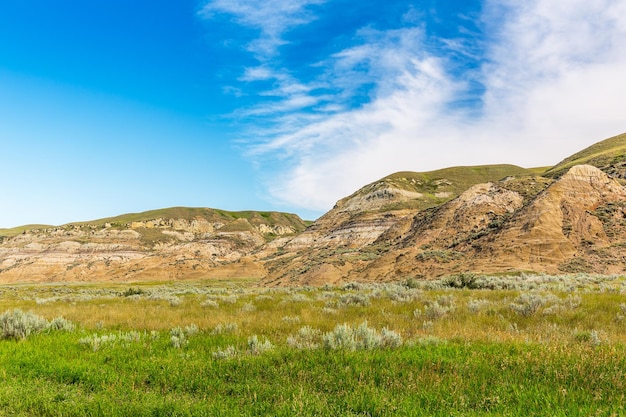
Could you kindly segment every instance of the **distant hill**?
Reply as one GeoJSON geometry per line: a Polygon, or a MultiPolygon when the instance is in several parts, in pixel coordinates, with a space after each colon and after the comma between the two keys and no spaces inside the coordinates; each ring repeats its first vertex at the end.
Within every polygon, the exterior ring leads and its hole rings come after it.
{"type": "Polygon", "coordinates": [[[0,228],[0,237],[12,237],[20,234],[26,231],[33,229],[42,229],[54,227],[50,225],[34,224],[29,224],[31,225],[26,225],[13,228],[0,228]]]}
{"type": "Polygon", "coordinates": [[[77,281],[110,279],[123,280],[203,278],[212,277],[260,277],[264,275],[263,267],[247,258],[256,250],[278,238],[295,235],[306,228],[306,223],[295,214],[251,211],[233,212],[207,208],[174,207],[58,226],[34,225],[2,230],[0,237],[0,282],[35,281],[77,281]]]}

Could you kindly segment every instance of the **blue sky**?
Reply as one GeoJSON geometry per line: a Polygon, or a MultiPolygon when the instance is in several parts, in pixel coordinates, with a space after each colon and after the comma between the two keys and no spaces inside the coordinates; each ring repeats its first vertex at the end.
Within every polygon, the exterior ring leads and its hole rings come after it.
{"type": "Polygon", "coordinates": [[[524,166],[552,165],[568,155],[599,140],[626,131],[623,98],[626,94],[626,0],[538,0],[400,1],[304,0],[118,1],[43,0],[36,3],[6,2],[0,7],[0,228],[30,223],[58,224],[172,206],[185,206],[290,211],[312,220],[331,208],[336,201],[372,181],[400,170],[423,171],[457,165],[512,163],[524,166]]]}

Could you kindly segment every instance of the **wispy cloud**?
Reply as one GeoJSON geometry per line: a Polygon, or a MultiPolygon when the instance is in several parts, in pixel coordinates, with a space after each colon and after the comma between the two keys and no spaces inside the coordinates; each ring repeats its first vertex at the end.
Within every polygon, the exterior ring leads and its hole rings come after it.
{"type": "Polygon", "coordinates": [[[205,18],[211,18],[218,13],[232,15],[239,24],[257,29],[261,32],[259,37],[251,41],[247,48],[260,60],[267,60],[277,54],[277,48],[286,42],[282,37],[285,32],[297,26],[305,24],[315,19],[315,14],[309,10],[309,6],[322,4],[327,0],[266,0],[262,1],[252,0],[211,0],[198,13],[205,18]]]}
{"type": "MultiPolygon", "coordinates": [[[[491,163],[514,163],[527,166],[553,164],[569,154],[600,139],[626,131],[622,102],[626,92],[626,22],[626,0],[569,0],[558,2],[546,0],[485,0],[481,15],[472,18],[482,32],[477,43],[474,33],[451,39],[434,39],[426,31],[423,12],[407,8],[402,26],[384,30],[366,26],[354,34],[353,44],[311,64],[317,71],[311,81],[298,80],[288,67],[262,62],[259,67],[247,69],[241,79],[250,83],[271,80],[273,85],[260,93],[269,100],[242,111],[264,120],[263,128],[256,127],[251,153],[271,164],[280,158],[285,168],[267,184],[272,196],[288,205],[322,211],[330,209],[335,201],[370,181],[399,170],[429,170],[446,166],[491,163]],[[458,61],[460,55],[474,64],[460,71],[458,61]],[[457,104],[470,99],[471,107],[457,104]]],[[[293,2],[294,6],[278,17],[268,8],[254,12],[236,2],[215,1],[206,6],[205,13],[226,12],[236,15],[240,23],[262,29],[258,41],[269,42],[271,54],[278,54],[289,25],[305,24],[315,19],[305,7],[321,2],[293,2]],[[229,10],[223,3],[233,4],[229,10]]],[[[270,57],[259,49],[251,48],[254,54],[270,57]]],[[[278,1],[277,12],[286,5],[278,1]]]]}

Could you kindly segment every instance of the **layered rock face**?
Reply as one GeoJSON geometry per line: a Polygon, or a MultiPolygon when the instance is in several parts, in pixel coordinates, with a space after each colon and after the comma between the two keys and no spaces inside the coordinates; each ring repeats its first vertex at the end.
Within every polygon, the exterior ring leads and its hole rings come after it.
{"type": "Polygon", "coordinates": [[[123,280],[161,280],[215,277],[231,278],[244,277],[261,278],[265,273],[263,266],[250,258],[251,253],[263,246],[270,238],[283,235],[292,235],[305,228],[305,224],[296,216],[288,215],[290,220],[281,224],[271,219],[241,218],[235,219],[221,218],[217,221],[200,217],[191,219],[173,218],[157,218],[123,223],[77,224],[51,228],[29,230],[16,236],[3,238],[0,243],[0,282],[123,280]]]}
{"type": "Polygon", "coordinates": [[[334,208],[323,216],[305,231],[284,244],[276,254],[268,256],[265,264],[268,274],[264,281],[268,285],[282,285],[299,284],[314,285],[349,280],[387,279],[388,265],[374,275],[368,268],[373,261],[402,249],[412,240],[419,239],[424,244],[443,235],[453,238],[461,233],[470,232],[488,219],[503,211],[510,212],[522,204],[523,194],[490,184],[474,184],[478,180],[514,173],[529,175],[526,170],[515,166],[499,165],[482,167],[458,167],[426,173],[398,173],[364,187],[352,195],[339,201],[334,208]],[[490,206],[480,218],[467,223],[463,212],[465,206],[490,206]],[[441,205],[457,209],[456,214],[430,216],[441,205]],[[471,187],[458,198],[454,199],[466,186],[471,187]]]}
{"type": "Polygon", "coordinates": [[[527,272],[564,273],[577,272],[600,273],[617,273],[626,271],[626,262],[622,249],[626,244],[626,188],[592,165],[575,166],[555,182],[539,177],[507,178],[500,181],[474,185],[458,197],[437,207],[395,218],[375,240],[354,250],[347,246],[332,250],[285,251],[284,255],[268,263],[269,274],[263,281],[268,285],[314,284],[355,280],[366,281],[384,281],[405,279],[410,277],[427,278],[466,272],[503,273],[527,272]]]}
{"type": "Polygon", "coordinates": [[[597,168],[589,165],[581,165],[573,167],[543,193],[517,213],[496,234],[480,241],[480,250],[476,252],[477,261],[469,265],[486,272],[510,268],[539,271],[549,273],[572,272],[618,273],[624,271],[625,266],[621,248],[625,244],[626,190],[617,180],[608,176],[597,168]]]}

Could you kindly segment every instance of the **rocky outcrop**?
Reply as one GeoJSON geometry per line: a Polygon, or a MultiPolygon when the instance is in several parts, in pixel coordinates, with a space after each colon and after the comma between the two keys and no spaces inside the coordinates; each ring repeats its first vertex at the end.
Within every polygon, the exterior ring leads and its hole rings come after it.
{"type": "Polygon", "coordinates": [[[519,212],[497,232],[479,242],[480,250],[476,252],[475,268],[486,271],[505,270],[511,268],[551,273],[564,272],[579,272],[614,273],[624,271],[624,262],[620,247],[626,237],[623,233],[624,208],[626,204],[626,189],[617,181],[595,167],[588,165],[575,166],[519,212]]]}

